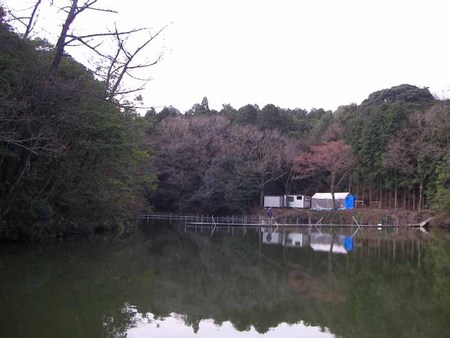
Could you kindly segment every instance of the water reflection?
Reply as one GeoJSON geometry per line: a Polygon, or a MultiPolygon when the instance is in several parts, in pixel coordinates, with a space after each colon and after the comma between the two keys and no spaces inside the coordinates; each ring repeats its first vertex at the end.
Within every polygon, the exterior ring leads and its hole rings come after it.
{"type": "Polygon", "coordinates": [[[263,244],[273,244],[291,247],[304,247],[309,246],[315,251],[338,253],[346,254],[354,249],[353,236],[332,234],[319,232],[308,233],[302,232],[281,232],[271,233],[270,231],[266,231],[267,233],[262,236],[262,240],[263,244]]]}
{"type": "Polygon", "coordinates": [[[209,230],[202,233],[178,231],[174,228],[154,226],[127,238],[101,238],[54,244],[23,246],[4,246],[0,248],[0,319],[0,337],[197,337],[216,336],[239,337],[284,337],[288,336],[323,337],[448,337],[448,320],[450,313],[450,249],[448,232],[436,236],[401,230],[361,231],[356,234],[344,229],[338,229],[304,232],[295,229],[272,234],[271,245],[265,242],[266,233],[250,232],[216,233],[212,237],[209,230]],[[352,238],[353,250],[345,250],[345,240],[352,238]],[[325,251],[313,251],[317,242],[325,246],[325,251]],[[335,246],[344,248],[346,253],[335,253],[335,246]]]}
{"type": "Polygon", "coordinates": [[[335,337],[335,335],[319,327],[307,326],[302,323],[291,325],[283,323],[279,325],[275,328],[263,334],[256,331],[253,327],[246,331],[237,333],[235,328],[232,323],[228,321],[219,324],[210,319],[201,320],[198,325],[194,330],[185,324],[185,316],[174,313],[171,313],[168,317],[157,322],[145,323],[129,330],[127,333],[127,338],[162,337],[181,337],[186,338],[190,337],[194,338],[211,337],[222,337],[226,338],[236,336],[249,338],[258,337],[307,337],[328,338],[335,337]]]}

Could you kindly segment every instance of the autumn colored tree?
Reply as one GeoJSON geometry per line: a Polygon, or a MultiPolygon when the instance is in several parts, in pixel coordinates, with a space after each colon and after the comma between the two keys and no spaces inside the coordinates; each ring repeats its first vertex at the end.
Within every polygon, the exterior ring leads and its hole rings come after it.
{"type": "Polygon", "coordinates": [[[354,162],[354,159],[351,147],[343,142],[342,140],[337,140],[311,147],[311,151],[302,153],[298,156],[295,162],[296,166],[295,169],[297,178],[306,178],[323,173],[328,174],[328,182],[332,196],[334,207],[335,205],[335,199],[334,195],[336,187],[338,187],[347,176],[354,162]]]}

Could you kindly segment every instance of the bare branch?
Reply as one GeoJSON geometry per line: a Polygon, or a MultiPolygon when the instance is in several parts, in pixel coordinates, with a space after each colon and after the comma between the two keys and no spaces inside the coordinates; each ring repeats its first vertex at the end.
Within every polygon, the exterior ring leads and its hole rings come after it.
{"type": "Polygon", "coordinates": [[[97,2],[99,1],[97,0],[93,0],[90,2],[88,1],[84,3],[85,4],[80,7],[78,7],[77,6],[75,15],[77,15],[79,14],[90,7],[91,6],[97,2]]]}
{"type": "Polygon", "coordinates": [[[26,26],[26,30],[24,34],[23,39],[27,39],[33,28],[34,28],[35,24],[34,18],[35,18],[37,12],[42,0],[37,0],[37,1],[29,18],[28,24],[26,26]]]}
{"type": "Polygon", "coordinates": [[[75,40],[79,40],[93,38],[99,37],[118,36],[127,35],[146,30],[149,30],[146,28],[141,28],[137,29],[133,29],[128,31],[119,32],[115,32],[97,33],[79,36],[71,34],[67,34],[66,37],[71,39],[64,44],[68,45],[75,40]]]}
{"type": "Polygon", "coordinates": [[[146,78],[141,78],[128,73],[127,74],[128,76],[133,79],[138,81],[145,82],[150,82],[148,81],[152,80],[152,77],[151,76],[146,78]]]}
{"type": "Polygon", "coordinates": [[[12,19],[7,20],[6,22],[10,22],[17,21],[21,24],[25,26],[27,25],[21,20],[28,19],[28,17],[19,17],[14,15],[14,13],[10,12],[8,13],[9,15],[12,19]]]}
{"type": "Polygon", "coordinates": [[[124,95],[133,93],[141,91],[145,89],[143,85],[142,86],[138,88],[125,91],[116,92],[116,95],[124,95]]]}
{"type": "MultiPolygon", "coordinates": [[[[154,35],[150,36],[144,43],[133,52],[129,52],[125,50],[123,42],[119,36],[115,36],[118,42],[118,48],[123,51],[127,58],[127,60],[120,69],[122,69],[117,79],[110,92],[109,99],[112,100],[115,95],[124,76],[127,74],[130,67],[138,67],[136,66],[131,66],[131,63],[136,56],[137,55],[158,36],[162,33],[161,32],[169,25],[167,25],[162,28],[154,35]]],[[[160,57],[154,64],[153,65],[160,61],[160,57]]]]}
{"type": "Polygon", "coordinates": [[[46,150],[50,151],[50,149],[46,147],[39,147],[35,142],[35,146],[29,146],[25,144],[32,141],[41,141],[45,140],[45,138],[39,137],[34,137],[23,140],[16,140],[11,138],[7,138],[0,136],[0,142],[17,146],[26,150],[36,155],[38,150],[46,150]]]}
{"type": "MultiPolygon", "coordinates": [[[[108,55],[101,53],[98,49],[99,45],[100,47],[102,43],[101,42],[98,44],[94,46],[92,46],[87,42],[81,39],[79,39],[76,37],[74,37],[71,41],[72,44],[74,41],[78,41],[81,43],[78,45],[83,45],[88,48],[92,50],[95,53],[103,58],[109,58],[108,55]]],[[[77,46],[75,45],[71,45],[71,47],[77,46]]],[[[66,44],[67,46],[67,43],[66,44]]]]}

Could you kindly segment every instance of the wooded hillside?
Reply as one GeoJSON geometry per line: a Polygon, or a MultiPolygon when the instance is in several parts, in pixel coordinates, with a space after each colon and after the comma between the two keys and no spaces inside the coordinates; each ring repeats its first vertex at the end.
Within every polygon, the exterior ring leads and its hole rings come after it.
{"type": "Polygon", "coordinates": [[[270,105],[263,107],[249,105],[236,109],[226,104],[221,111],[209,110],[206,97],[184,115],[168,107],[157,114],[149,112],[146,117],[157,121],[152,143],[156,151],[155,164],[159,171],[159,185],[151,199],[159,209],[178,211],[239,212],[261,204],[263,194],[277,195],[296,193],[310,195],[316,192],[337,191],[351,191],[366,206],[420,211],[424,208],[440,208],[447,195],[447,180],[445,167],[448,160],[450,102],[435,99],[427,89],[405,84],[373,93],[359,105],[341,106],[334,112],[319,109],[308,112],[301,109],[285,109],[270,105]]]}
{"type": "Polygon", "coordinates": [[[0,32],[0,233],[2,238],[34,238],[124,226],[126,220],[145,210],[216,214],[245,213],[261,206],[264,194],[312,193],[331,191],[351,191],[365,206],[419,211],[427,207],[450,214],[450,101],[435,99],[428,89],[405,84],[370,94],[362,103],[339,107],[336,111],[293,109],[280,108],[272,104],[261,107],[250,104],[237,108],[225,103],[220,111],[210,109],[206,97],[183,114],[174,107],[166,107],[159,111],[151,108],[143,117],[131,106],[116,98],[118,86],[112,85],[109,78],[100,77],[65,53],[59,54],[57,48],[43,40],[30,38],[13,30],[5,21],[2,9],[0,32]],[[55,57],[61,57],[55,68],[55,57]]]}

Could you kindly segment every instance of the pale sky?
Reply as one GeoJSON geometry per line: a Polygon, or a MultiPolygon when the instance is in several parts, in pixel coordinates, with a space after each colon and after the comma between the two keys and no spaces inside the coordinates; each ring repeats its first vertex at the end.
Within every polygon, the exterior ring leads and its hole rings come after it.
{"type": "MultiPolygon", "coordinates": [[[[151,27],[156,30],[169,23],[162,36],[149,50],[156,55],[163,50],[163,60],[141,77],[153,77],[142,94],[146,106],[154,106],[158,111],[169,104],[184,112],[207,96],[210,108],[220,110],[223,104],[230,104],[237,109],[247,104],[257,104],[261,107],[271,103],[283,108],[321,108],[333,110],[342,105],[361,102],[372,92],[405,83],[429,88],[432,93],[441,97],[450,97],[450,46],[448,42],[450,5],[449,0],[185,0],[99,0],[98,5],[119,11],[118,15],[106,15],[93,12],[74,22],[73,27],[85,31],[100,31],[117,23],[119,27],[151,27]]],[[[44,25],[50,41],[54,41],[60,31],[60,22],[43,7],[39,18],[44,25]]],[[[25,8],[33,2],[29,0],[2,0],[11,8],[25,8]]],[[[54,0],[62,5],[69,0],[54,0]]],[[[78,52],[67,50],[74,55],[78,52]]]]}

